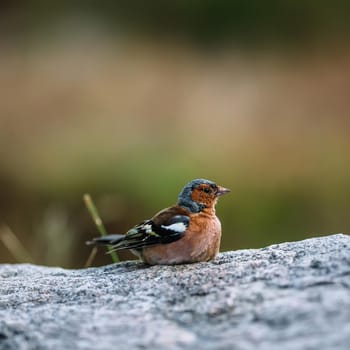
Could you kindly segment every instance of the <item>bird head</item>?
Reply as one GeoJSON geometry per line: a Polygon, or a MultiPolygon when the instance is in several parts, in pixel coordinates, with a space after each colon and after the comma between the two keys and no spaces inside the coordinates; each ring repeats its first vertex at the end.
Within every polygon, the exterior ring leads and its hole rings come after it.
{"type": "Polygon", "coordinates": [[[214,208],[219,196],[230,192],[230,190],[218,185],[212,181],[204,179],[195,179],[185,185],[180,194],[178,198],[178,204],[183,207],[187,208],[191,213],[197,213],[201,211],[206,208],[214,208]]]}

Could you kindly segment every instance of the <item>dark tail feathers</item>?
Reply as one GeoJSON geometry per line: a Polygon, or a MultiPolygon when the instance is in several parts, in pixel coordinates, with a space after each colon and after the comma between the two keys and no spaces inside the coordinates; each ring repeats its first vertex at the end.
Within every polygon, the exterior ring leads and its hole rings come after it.
{"type": "Polygon", "coordinates": [[[110,245],[114,245],[121,241],[125,236],[126,235],[118,234],[109,234],[111,235],[107,235],[95,238],[91,241],[87,241],[86,244],[89,245],[99,246],[110,245]]]}

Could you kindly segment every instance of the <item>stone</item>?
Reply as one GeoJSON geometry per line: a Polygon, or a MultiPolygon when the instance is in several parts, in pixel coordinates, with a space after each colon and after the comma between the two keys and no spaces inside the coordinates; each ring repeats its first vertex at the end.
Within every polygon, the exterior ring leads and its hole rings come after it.
{"type": "Polygon", "coordinates": [[[69,270],[25,264],[9,265],[0,265],[0,350],[83,349],[105,350],[116,349],[223,349],[243,350],[250,349],[282,350],[307,349],[350,349],[350,236],[338,234],[289,243],[276,244],[265,248],[234,251],[221,253],[215,261],[188,265],[148,267],[136,261],[79,270],[69,270]]]}

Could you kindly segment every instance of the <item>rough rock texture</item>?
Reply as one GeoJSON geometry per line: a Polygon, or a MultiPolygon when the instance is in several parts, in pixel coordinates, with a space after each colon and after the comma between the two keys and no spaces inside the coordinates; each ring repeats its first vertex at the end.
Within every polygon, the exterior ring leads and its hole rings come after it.
{"type": "Polygon", "coordinates": [[[144,267],[141,263],[131,262],[81,270],[69,270],[28,265],[0,265],[0,350],[43,349],[189,349],[279,349],[350,349],[350,236],[339,234],[292,243],[284,243],[257,250],[243,250],[223,253],[214,262],[189,265],[144,267]]]}

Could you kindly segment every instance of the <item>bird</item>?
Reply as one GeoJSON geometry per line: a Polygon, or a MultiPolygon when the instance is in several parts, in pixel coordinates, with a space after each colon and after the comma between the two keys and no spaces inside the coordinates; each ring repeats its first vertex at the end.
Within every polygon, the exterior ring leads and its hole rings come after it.
{"type": "Polygon", "coordinates": [[[204,179],[194,179],[185,185],[179,194],[177,203],[155,214],[152,218],[139,223],[124,234],[111,234],[99,237],[85,243],[96,246],[110,245],[111,251],[123,249],[128,249],[143,262],[148,265],[167,265],[186,264],[213,260],[219,252],[221,239],[221,224],[216,214],[215,207],[219,197],[229,192],[229,189],[218,185],[212,181],[204,179]]]}

